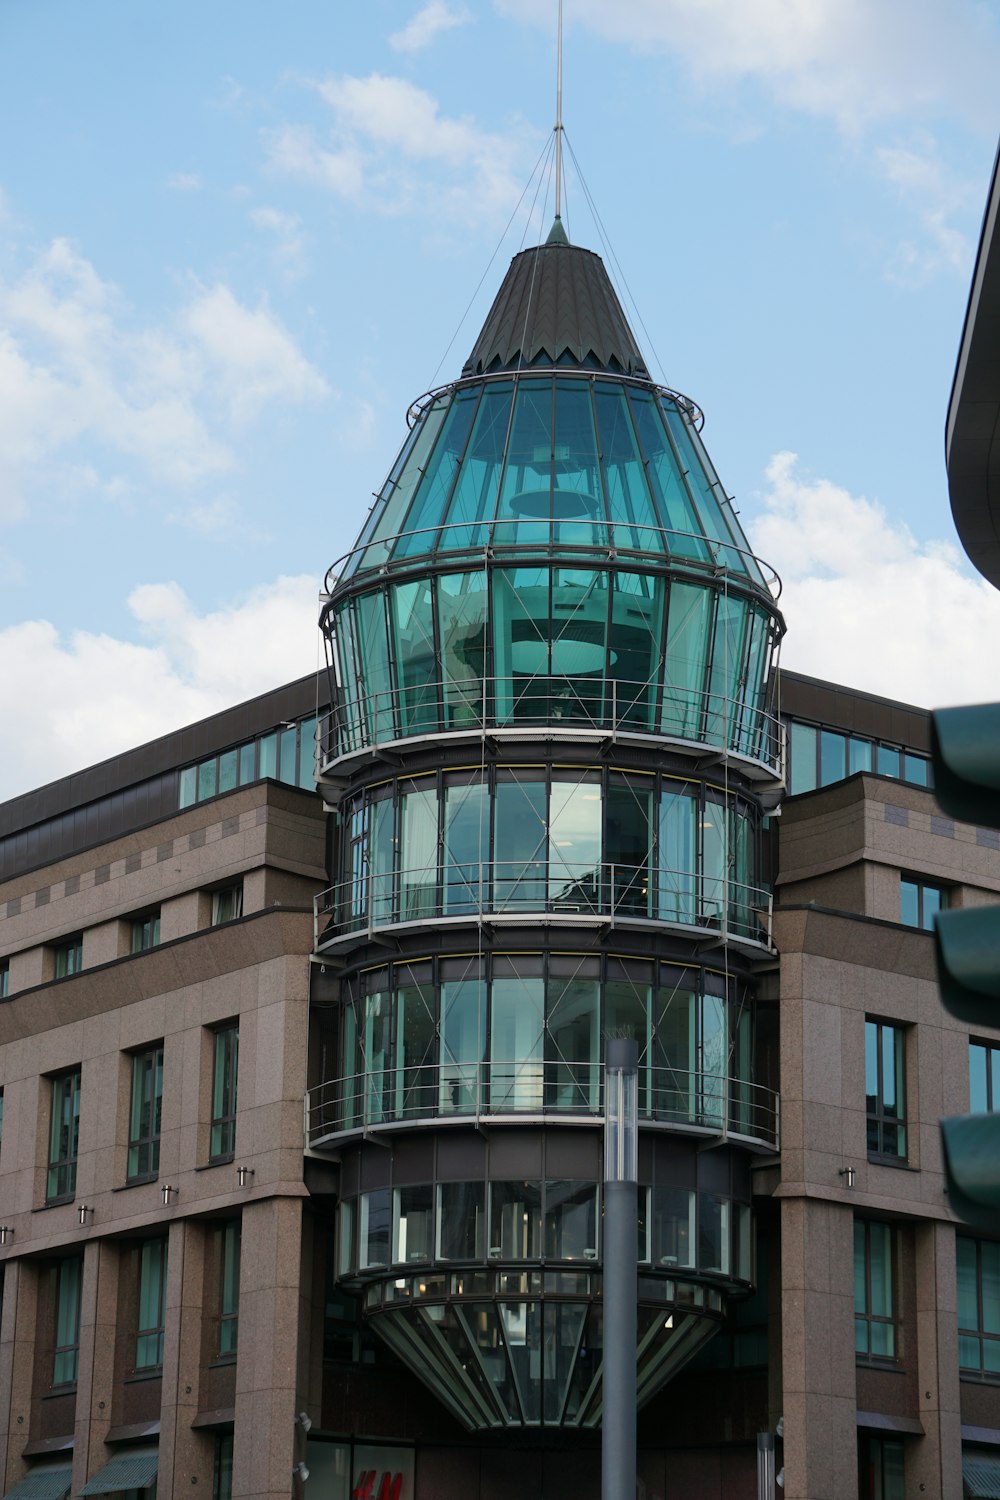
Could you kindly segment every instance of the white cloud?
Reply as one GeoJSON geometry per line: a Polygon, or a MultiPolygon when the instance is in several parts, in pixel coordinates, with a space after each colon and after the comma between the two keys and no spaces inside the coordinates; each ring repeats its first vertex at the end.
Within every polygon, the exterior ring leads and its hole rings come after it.
{"type": "Polygon", "coordinates": [[[301,276],[305,267],[305,249],[306,243],[299,216],[268,206],[261,206],[250,211],[250,220],[256,228],[273,237],[274,257],[279,267],[290,277],[301,276]]]}
{"type": "Polygon", "coordinates": [[[364,78],[347,75],[329,78],[315,86],[334,116],[329,140],[323,143],[309,127],[288,125],[263,133],[270,170],[321,186],[340,197],[388,214],[417,210],[430,215],[456,217],[478,212],[494,216],[508,209],[521,193],[518,164],[521,152],[517,131],[500,135],[482,130],[472,118],[444,116],[434,96],[403,78],[374,74],[364,78]]]}
{"type": "Polygon", "coordinates": [[[167,186],[172,190],[182,192],[196,192],[201,190],[204,182],[198,173],[176,172],[167,179],[167,186]]]}
{"type": "Polygon", "coordinates": [[[769,491],[763,496],[763,510],[749,528],[754,550],[777,570],[784,584],[780,602],[788,628],[781,661],[788,668],[928,708],[996,698],[995,643],[1000,637],[1000,594],[984,580],[967,572],[956,548],[942,541],[919,544],[905,526],[890,520],[880,506],[825,479],[806,479],[798,471],[796,454],[779,453],[768,466],[769,491]]]}
{"type": "Polygon", "coordinates": [[[283,577],[227,607],[200,615],[176,583],[144,585],[133,591],[128,603],[145,638],[146,644],[80,631],[64,639],[47,620],[27,621],[0,631],[0,657],[6,665],[0,677],[0,800],[69,773],[316,669],[316,623],[318,612],[314,577],[283,577]],[[37,691],[39,681],[47,684],[44,694],[37,691]]]}
{"type": "Polygon", "coordinates": [[[0,280],[0,522],[23,515],[27,493],[42,497],[57,462],[93,467],[93,454],[79,455],[77,446],[95,442],[103,453],[136,460],[160,483],[190,485],[233,469],[237,463],[228,428],[258,414],[266,403],[300,403],[328,394],[324,380],[299,352],[288,332],[264,305],[248,309],[223,285],[196,291],[170,324],[137,328],[117,289],[64,239],[57,239],[17,276],[0,280]]]}
{"type": "Polygon", "coordinates": [[[966,275],[971,261],[971,247],[965,235],[950,222],[953,215],[976,207],[981,200],[982,188],[960,181],[942,160],[935,143],[924,133],[907,145],[882,146],[876,149],[875,157],[878,168],[902,201],[916,211],[923,233],[923,241],[908,239],[899,246],[888,268],[889,278],[904,285],[919,283],[939,269],[948,269],[966,275]]]}
{"type": "Polygon", "coordinates": [[[472,18],[465,8],[454,10],[441,0],[429,0],[411,19],[405,27],[389,36],[389,44],[395,51],[414,52],[426,48],[439,32],[466,24],[472,18]]]}

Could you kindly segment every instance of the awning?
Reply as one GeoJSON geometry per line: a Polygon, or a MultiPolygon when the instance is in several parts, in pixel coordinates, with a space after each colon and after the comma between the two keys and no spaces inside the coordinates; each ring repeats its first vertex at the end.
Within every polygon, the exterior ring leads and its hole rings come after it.
{"type": "Polygon", "coordinates": [[[978,1455],[974,1457],[964,1456],[962,1462],[964,1486],[964,1495],[971,1500],[1000,1500],[1000,1458],[978,1455]]]}
{"type": "Polygon", "coordinates": [[[71,1465],[60,1465],[49,1467],[38,1468],[30,1472],[3,1496],[3,1500],[64,1500],[70,1489],[72,1474],[71,1465]]]}
{"type": "Polygon", "coordinates": [[[100,1495],[147,1488],[155,1482],[158,1462],[158,1453],[134,1454],[122,1453],[107,1463],[78,1492],[79,1496],[100,1495]]]}

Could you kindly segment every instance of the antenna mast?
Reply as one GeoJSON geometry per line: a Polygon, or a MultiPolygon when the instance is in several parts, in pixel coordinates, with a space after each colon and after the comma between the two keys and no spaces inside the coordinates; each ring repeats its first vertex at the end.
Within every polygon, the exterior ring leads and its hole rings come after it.
{"type": "Polygon", "coordinates": [[[557,43],[557,76],[555,133],[556,137],[555,164],[555,219],[561,219],[562,140],[563,129],[562,116],[563,33],[563,0],[558,0],[557,43]]]}

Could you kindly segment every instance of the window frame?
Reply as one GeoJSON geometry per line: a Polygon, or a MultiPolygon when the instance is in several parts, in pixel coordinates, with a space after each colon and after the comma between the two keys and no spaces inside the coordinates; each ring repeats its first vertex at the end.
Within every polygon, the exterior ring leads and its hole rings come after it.
{"type": "Polygon", "coordinates": [[[963,1243],[974,1248],[975,1258],[976,1327],[963,1326],[961,1322],[961,1290],[959,1290],[957,1316],[959,1363],[960,1378],[977,1380],[987,1384],[1000,1384],[1000,1319],[996,1332],[985,1327],[983,1260],[984,1247],[990,1247],[996,1254],[997,1263],[993,1275],[1000,1287],[1000,1247],[997,1242],[959,1233],[956,1237],[956,1271],[960,1278],[960,1260],[959,1245],[963,1243]],[[977,1366],[962,1364],[963,1346],[967,1341],[977,1343],[979,1356],[977,1366]],[[987,1368],[985,1355],[988,1346],[996,1350],[996,1368],[987,1368]]]}
{"type": "Polygon", "coordinates": [[[168,1257],[168,1239],[165,1234],[142,1240],[136,1247],[136,1312],[134,1361],[131,1373],[137,1375],[154,1375],[162,1372],[165,1334],[168,1257]],[[155,1321],[143,1323],[143,1305],[147,1300],[155,1303],[155,1321]],[[152,1340],[153,1359],[143,1355],[143,1344],[152,1340]],[[156,1275],[152,1285],[147,1286],[146,1280],[149,1273],[156,1275]]]}
{"type": "Polygon", "coordinates": [[[970,1098],[969,1103],[970,1113],[991,1113],[1000,1110],[1000,1042],[971,1036],[968,1040],[969,1056],[969,1086],[970,1098]],[[983,1065],[982,1092],[986,1098],[984,1108],[977,1109],[974,1095],[979,1092],[978,1084],[974,1077],[974,1051],[981,1051],[983,1065]]]}
{"type": "Polygon", "coordinates": [[[79,1350],[83,1271],[83,1259],[81,1255],[71,1255],[59,1260],[53,1267],[52,1300],[52,1369],[51,1388],[60,1391],[76,1385],[79,1371],[79,1350]],[[59,1334],[64,1312],[70,1315],[72,1339],[59,1343],[59,1334]],[[64,1310],[63,1302],[64,1296],[72,1296],[73,1302],[64,1310]],[[67,1273],[73,1268],[73,1284],[67,1284],[67,1273]],[[60,1369],[60,1360],[67,1361],[66,1373],[60,1369]]]}
{"type": "Polygon", "coordinates": [[[897,1273],[898,1237],[894,1226],[886,1221],[854,1216],[854,1292],[855,1354],[857,1363],[882,1366],[899,1364],[899,1321],[898,1292],[899,1278],[897,1273]],[[890,1311],[887,1315],[873,1312],[872,1240],[875,1233],[884,1237],[885,1264],[888,1270],[890,1311]],[[888,1330],[891,1353],[872,1352],[872,1329],[888,1330]],[[862,1303],[859,1307],[857,1272],[857,1258],[859,1229],[863,1238],[864,1285],[862,1303]],[[866,1349],[858,1349],[858,1334],[862,1325],[866,1331],[866,1349]]]}
{"type": "Polygon", "coordinates": [[[131,1070],[129,1128],[126,1169],[126,1181],[130,1183],[153,1180],[159,1175],[160,1142],[161,1136],[164,1046],[161,1040],[131,1054],[131,1070]],[[147,1101],[145,1083],[146,1075],[151,1072],[152,1089],[147,1101]],[[147,1127],[143,1129],[143,1111],[148,1107],[149,1113],[147,1127]],[[143,1149],[149,1151],[145,1169],[141,1165],[143,1149]]]}
{"type": "Polygon", "coordinates": [[[906,1064],[906,1035],[908,1028],[895,1021],[865,1016],[865,1078],[867,1153],[869,1160],[895,1165],[904,1164],[908,1161],[906,1064]],[[884,1035],[893,1032],[892,1054],[897,1114],[891,1114],[886,1104],[884,1035]],[[869,1028],[874,1028],[875,1078],[871,1076],[870,1065],[871,1052],[869,1028]],[[893,1150],[885,1145],[890,1130],[896,1130],[897,1148],[893,1150]]]}
{"type": "Polygon", "coordinates": [[[938,911],[948,910],[951,887],[900,872],[900,924],[915,930],[930,932],[934,930],[934,917],[938,911]],[[910,921],[905,915],[905,894],[908,891],[912,892],[912,899],[915,903],[916,913],[916,921],[910,921]],[[937,902],[928,899],[933,895],[937,902]]]}
{"type": "Polygon", "coordinates": [[[82,1069],[78,1066],[53,1075],[50,1080],[51,1088],[49,1142],[46,1169],[46,1203],[51,1204],[69,1201],[75,1196],[79,1146],[79,1124],[82,1069]],[[69,1119],[65,1123],[67,1138],[63,1143],[65,1110],[63,1103],[66,1087],[71,1087],[69,1119]]]}
{"type": "Polygon", "coordinates": [[[54,976],[57,980],[72,977],[81,971],[83,966],[83,934],[79,933],[53,944],[54,962],[54,976]]]}
{"type": "Polygon", "coordinates": [[[9,959],[0,959],[0,1001],[5,1001],[10,998],[10,963],[9,959]]]}
{"type": "Polygon", "coordinates": [[[133,916],[130,921],[130,955],[136,955],[147,952],[159,945],[160,937],[161,908],[157,907],[142,914],[133,916]]]}
{"type": "Polygon", "coordinates": [[[231,1161],[235,1154],[235,1137],[238,1096],[239,1021],[235,1020],[212,1029],[212,1048],[211,1103],[209,1149],[209,1164],[231,1161]]]}
{"type": "Polygon", "coordinates": [[[221,1362],[236,1360],[238,1351],[239,1323],[241,1233],[241,1219],[235,1218],[226,1221],[219,1232],[218,1259],[218,1294],[217,1333],[215,1359],[221,1362]]]}
{"type": "Polygon", "coordinates": [[[211,917],[211,927],[217,927],[239,919],[243,914],[243,881],[239,880],[211,891],[212,904],[211,917]]]}

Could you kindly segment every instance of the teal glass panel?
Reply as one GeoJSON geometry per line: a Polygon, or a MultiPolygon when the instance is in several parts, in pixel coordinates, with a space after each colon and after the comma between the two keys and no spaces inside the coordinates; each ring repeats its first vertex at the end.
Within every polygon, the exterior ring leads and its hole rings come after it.
{"type": "Polygon", "coordinates": [[[511,570],[496,570],[493,574],[493,617],[495,715],[498,725],[521,719],[545,718],[549,697],[550,572],[542,568],[520,568],[511,570]]]}
{"type": "Polygon", "coordinates": [[[391,1114],[391,1080],[389,1062],[392,1033],[391,1016],[391,993],[378,991],[365,997],[365,1024],[363,1045],[365,1069],[365,1123],[379,1123],[391,1114]]]}
{"type": "Polygon", "coordinates": [[[457,729],[483,727],[484,691],[487,672],[487,583],[485,571],[441,575],[437,581],[438,626],[443,674],[446,727],[457,729]]]}
{"type": "Polygon", "coordinates": [[[994,1375],[1000,1373],[1000,1341],[992,1339],[983,1340],[983,1368],[986,1373],[994,1375]]]}
{"type": "Polygon", "coordinates": [[[599,983],[596,978],[563,978],[551,976],[548,984],[546,1025],[545,1108],[571,1112],[592,1112],[598,1108],[599,1091],[600,1037],[599,983]]]}
{"type": "Polygon", "coordinates": [[[438,851],[438,800],[436,788],[408,791],[401,799],[400,879],[401,917],[405,922],[436,915],[437,907],[438,851]]]}
{"type": "Polygon", "coordinates": [[[994,1242],[984,1241],[980,1244],[982,1279],[982,1331],[987,1334],[996,1335],[1000,1334],[1000,1245],[994,1242]]]}
{"type": "Polygon", "coordinates": [[[543,1062],[544,984],[542,979],[518,975],[508,978],[495,978],[492,983],[490,1042],[490,1105],[494,1112],[540,1112],[543,1100],[543,1062]]]}
{"type": "MultiPolygon", "coordinates": [[[[741,534],[737,545],[742,551],[733,546],[735,521],[730,526],[728,501],[710,466],[689,418],[665,398],[662,402],[668,429],[676,450],[678,467],[685,476],[700,522],[699,531],[716,545],[712,549],[713,558],[733,572],[743,575],[747,573],[746,557],[749,550],[741,534]]],[[[762,581],[754,564],[753,575],[757,581],[762,581]]]]}
{"type": "Polygon", "coordinates": [[[739,723],[739,708],[743,675],[746,621],[748,608],[745,600],[730,595],[718,594],[705,732],[710,742],[730,745],[734,738],[733,727],[739,723]]]}
{"type": "Polygon", "coordinates": [[[275,779],[277,775],[277,736],[272,733],[261,737],[258,743],[259,766],[258,775],[260,779],[269,778],[275,779]]]}
{"type": "Polygon", "coordinates": [[[550,1181],[544,1184],[544,1255],[547,1260],[574,1261],[597,1260],[597,1190],[593,1184],[574,1180],[550,1181]]]}
{"type": "Polygon", "coordinates": [[[537,1260],[541,1253],[541,1183],[537,1181],[493,1181],[491,1185],[490,1202],[489,1255],[502,1260],[537,1260]]]}
{"type": "Polygon", "coordinates": [[[607,545],[608,529],[604,522],[605,513],[589,387],[576,380],[557,380],[555,395],[555,423],[553,451],[552,539],[556,545],[566,547],[607,545]]]}
{"type": "Polygon", "coordinates": [[[510,780],[498,782],[495,793],[494,874],[494,904],[497,910],[539,910],[544,907],[546,891],[547,821],[547,794],[543,781],[510,780]]]}
{"type": "Polygon", "coordinates": [[[900,752],[898,748],[880,743],[877,748],[876,767],[877,774],[898,779],[900,774],[900,752]]]}
{"type": "Polygon", "coordinates": [[[892,1316],[893,1304],[891,1251],[891,1232],[888,1225],[879,1223],[868,1223],[870,1293],[871,1303],[869,1311],[873,1317],[887,1318],[892,1316]]]}
{"type": "Polygon", "coordinates": [[[436,1112],[438,1097],[438,1076],[435,1064],[436,1031],[435,990],[429,985],[400,985],[396,999],[396,1056],[394,1113],[397,1118],[415,1118],[428,1116],[436,1112]]]}
{"type": "Polygon", "coordinates": [[[360,1265],[362,1269],[388,1266],[389,1261],[391,1233],[391,1194],[389,1189],[381,1189],[376,1191],[362,1194],[360,1201],[361,1208],[359,1229],[360,1251],[360,1265]]]}
{"type": "Polygon", "coordinates": [[[813,726],[795,721],[790,724],[790,793],[797,794],[815,790],[818,784],[817,767],[817,730],[813,726]]]}
{"type": "MultiPolygon", "coordinates": [[[[338,688],[337,721],[340,726],[340,742],[337,747],[339,753],[357,749],[368,741],[369,735],[365,724],[364,692],[360,683],[352,630],[353,618],[353,602],[348,600],[337,609],[334,619],[334,642],[336,673],[338,688]]],[[[261,770],[260,775],[268,774],[261,770]]]]}
{"type": "Polygon", "coordinates": [[[654,1188],[652,1194],[652,1258],[654,1265],[692,1267],[695,1263],[695,1193],[678,1187],[660,1186],[654,1188]]]}
{"type": "Polygon", "coordinates": [[[612,542],[614,546],[648,552],[663,552],[663,542],[630,414],[624,388],[602,384],[596,385],[594,397],[599,429],[609,512],[612,523],[612,542]]]}
{"type": "Polygon", "coordinates": [[[313,717],[302,721],[299,726],[298,776],[297,785],[306,790],[315,790],[315,759],[317,719],[313,717]]]}
{"type": "Polygon", "coordinates": [[[730,1222],[730,1205],[728,1200],[713,1194],[698,1193],[698,1270],[729,1275],[731,1251],[730,1222]]]}
{"type": "Polygon", "coordinates": [[[217,763],[215,757],[201,763],[198,767],[198,776],[197,799],[201,801],[216,795],[217,785],[217,763]]]}
{"type": "Polygon", "coordinates": [[[441,987],[441,1027],[440,1108],[443,1113],[458,1112],[475,1112],[485,1104],[480,1095],[480,1070],[485,1054],[486,1024],[486,986],[480,979],[444,982],[441,987]]]}
{"type": "Polygon", "coordinates": [[[725,1003],[720,996],[706,994],[701,998],[698,1052],[698,1070],[701,1095],[700,1104],[700,1122],[720,1128],[725,1126],[728,1064],[728,1044],[725,1003]]]}
{"type": "MultiPolygon", "coordinates": [[[[395,534],[396,527],[386,528],[380,524],[386,519],[386,509],[396,491],[398,478],[420,434],[420,427],[418,423],[409,432],[377,497],[370,509],[352,553],[346,560],[341,570],[340,579],[351,577],[364,564],[367,545],[377,531],[384,538],[395,534]]],[[[378,546],[370,560],[372,564],[385,562],[389,551],[383,546],[378,546]]]]}
{"type": "Polygon", "coordinates": [[[761,757],[767,742],[764,709],[770,662],[768,648],[770,637],[770,619],[762,610],[750,608],[748,621],[747,667],[741,700],[741,713],[738,731],[733,740],[734,747],[740,753],[755,757],[761,757]]]}
{"type": "Polygon", "coordinates": [[[393,623],[393,645],[398,686],[400,729],[403,734],[418,734],[439,728],[439,707],[440,689],[434,639],[432,579],[395,584],[389,589],[390,611],[393,623]]]}
{"type": "MultiPolygon", "coordinates": [[[[653,913],[652,846],[652,792],[650,786],[639,782],[615,779],[608,786],[605,843],[605,878],[613,912],[650,917],[653,913]]],[[[593,795],[597,789],[591,787],[588,794],[593,795]]]]}
{"type": "Polygon", "coordinates": [[[745,937],[761,936],[753,911],[754,906],[759,900],[753,881],[752,859],[753,847],[751,824],[746,814],[730,805],[727,813],[730,881],[727,927],[745,937]]]}
{"type": "Polygon", "coordinates": [[[484,894],[488,887],[488,873],[486,866],[489,857],[490,811],[488,788],[481,782],[462,785],[448,785],[445,789],[444,848],[443,876],[444,886],[444,912],[449,915],[477,912],[484,908],[484,894]]]}
{"type": "Polygon", "coordinates": [[[345,1128],[351,1128],[361,1123],[361,1091],[360,1086],[361,1060],[358,1055],[358,1045],[356,1016],[353,1006],[349,1004],[344,1009],[343,1030],[342,1067],[344,1080],[343,1089],[343,1124],[345,1128]]]}
{"type": "Polygon", "coordinates": [[[492,383],[485,388],[477,413],[473,431],[452,497],[447,519],[450,534],[459,548],[484,546],[490,534],[490,527],[479,523],[492,521],[498,500],[501,468],[509,425],[513,386],[508,383],[492,383]]]}
{"type": "Polygon", "coordinates": [[[959,1350],[959,1369],[979,1371],[981,1367],[980,1363],[982,1346],[982,1342],[979,1338],[960,1335],[958,1340],[959,1350]]]}
{"type": "Polygon", "coordinates": [[[699,1114],[697,1080],[697,998],[695,994],[679,988],[659,990],[654,1045],[654,1112],[657,1118],[677,1122],[696,1122],[699,1114]]]}
{"type": "Polygon", "coordinates": [[[549,701],[545,710],[551,718],[573,723],[598,724],[603,720],[604,676],[606,665],[610,577],[608,573],[556,567],[552,572],[552,584],[549,701]]]}
{"type": "Polygon", "coordinates": [[[219,1306],[219,1329],[218,1352],[221,1357],[235,1354],[238,1346],[241,1230],[240,1220],[229,1220],[223,1228],[221,1238],[221,1264],[219,1306]]]}
{"type": "Polygon", "coordinates": [[[659,848],[659,914],[661,919],[674,922],[695,922],[697,880],[696,833],[697,804],[695,797],[682,786],[664,781],[660,807],[659,848]]]}
{"type": "Polygon", "coordinates": [[[78,1368],[81,1283],[82,1279],[82,1259],[76,1256],[60,1261],[56,1273],[56,1308],[52,1384],[56,1385],[72,1383],[77,1380],[78,1368]]]}
{"type": "Polygon", "coordinates": [[[990,1049],[980,1044],[969,1042],[970,1095],[970,1113],[986,1113],[989,1109],[989,1099],[987,1069],[990,1049]]]}
{"type": "Polygon", "coordinates": [[[914,755],[904,751],[902,776],[905,781],[915,784],[925,786],[929,785],[929,777],[930,763],[925,757],[914,755]]]}
{"type": "MultiPolygon", "coordinates": [[[[371,836],[370,873],[371,888],[368,894],[372,922],[376,924],[397,920],[397,903],[395,899],[394,867],[396,846],[395,811],[392,797],[387,795],[372,802],[370,806],[371,836]]],[[[355,885],[363,890],[367,884],[363,860],[362,867],[353,880],[355,885]]]]}
{"type": "Polygon", "coordinates": [[[185,808],[194,804],[197,799],[197,767],[191,766],[182,770],[179,775],[179,808],[185,808]]]}
{"type": "Polygon", "coordinates": [[[848,774],[852,775],[858,772],[872,772],[873,746],[870,740],[851,736],[848,742],[848,774]]]}
{"type": "Polygon", "coordinates": [[[651,1072],[653,1064],[651,986],[627,979],[607,981],[605,985],[605,1029],[607,1034],[627,1036],[637,1041],[639,1053],[639,1073],[638,1108],[641,1116],[648,1116],[652,1107],[651,1072]]]}
{"type": "Polygon", "coordinates": [[[395,696],[393,690],[386,618],[386,597],[382,589],[360,595],[355,602],[360,650],[358,668],[359,713],[364,715],[369,743],[383,743],[396,737],[397,727],[395,696]]]}
{"type": "Polygon", "coordinates": [[[956,1236],[956,1255],[958,1310],[958,1325],[960,1329],[979,1331],[977,1245],[974,1239],[960,1235],[956,1236]]]}
{"type": "Polygon", "coordinates": [[[256,779],[256,742],[252,742],[240,746],[239,751],[239,785],[245,785],[256,779]]]}
{"type": "Polygon", "coordinates": [[[544,1302],[542,1306],[544,1321],[543,1347],[546,1351],[543,1387],[543,1406],[544,1422],[555,1425],[560,1422],[577,1359],[583,1324],[587,1311],[586,1304],[544,1302]]]}
{"type": "Polygon", "coordinates": [[[669,597],[661,729],[665,735],[688,739],[700,739],[705,705],[704,693],[706,676],[712,593],[704,587],[673,582],[669,597]]]}
{"type": "Polygon", "coordinates": [[[555,909],[594,913],[601,908],[602,800],[599,782],[553,776],[551,785],[548,832],[548,897],[555,909]]]}
{"type": "Polygon", "coordinates": [[[281,731],[279,738],[279,770],[278,779],[284,783],[295,786],[297,779],[297,730],[294,726],[281,731]]]}
{"type": "Polygon", "coordinates": [[[846,737],[842,734],[824,729],[820,732],[820,785],[826,786],[844,778],[846,771],[846,737]]]}
{"type": "MultiPolygon", "coordinates": [[[[733,1129],[742,1134],[749,1134],[759,1118],[753,1106],[752,1083],[752,1032],[750,1010],[743,1008],[737,1015],[734,1028],[733,1062],[731,1073],[730,1115],[733,1129]]],[[[747,1262],[746,1270],[738,1272],[744,1279],[749,1280],[750,1242],[748,1237],[745,1242],[747,1262]]]]}
{"type": "Polygon", "coordinates": [[[551,380],[540,381],[522,381],[518,384],[499,500],[494,541],[497,545],[522,544],[541,546],[550,542],[553,473],[553,388],[551,380]]]}
{"type": "Polygon", "coordinates": [[[237,786],[237,753],[236,749],[223,753],[219,758],[218,789],[220,793],[228,792],[237,786]]]}
{"type": "Polygon", "coordinates": [[[484,1182],[442,1183],[438,1188],[438,1258],[448,1260],[483,1260],[486,1252],[486,1219],[484,1182]]]}
{"type": "Polygon", "coordinates": [[[156,1368],[162,1365],[163,1355],[165,1289],[167,1248],[165,1239],[158,1239],[143,1242],[139,1257],[139,1288],[135,1366],[137,1370],[156,1368]]]}
{"type": "Polygon", "coordinates": [[[700,917],[704,923],[714,926],[721,925],[725,913],[727,861],[726,836],[726,814],[723,805],[707,801],[702,810],[701,822],[702,848],[702,895],[700,917]]]}
{"type": "Polygon", "coordinates": [[[454,482],[465,448],[479,396],[479,389],[467,388],[457,393],[449,411],[440,436],[418,488],[406,520],[406,530],[409,534],[401,539],[395,551],[395,557],[421,555],[435,551],[442,545],[449,550],[460,550],[467,545],[467,538],[461,533],[449,532],[445,537],[440,530],[444,522],[454,482]]]}
{"type": "Polygon", "coordinates": [[[659,515],[659,523],[668,533],[660,542],[671,555],[709,562],[711,553],[703,535],[702,526],[677,463],[673,447],[667,437],[661,412],[649,393],[632,389],[628,395],[646,465],[646,470],[659,515]]]}
{"type": "Polygon", "coordinates": [[[613,581],[612,608],[608,657],[609,692],[611,697],[608,716],[615,727],[623,724],[643,732],[654,731],[657,688],[661,662],[664,603],[664,580],[647,574],[615,573],[611,575],[613,581]]]}
{"type": "Polygon", "coordinates": [[[922,918],[921,925],[924,930],[933,931],[935,915],[946,906],[945,894],[940,888],[925,884],[922,889],[922,918]]]}
{"type": "MultiPolygon", "coordinates": [[[[418,424],[404,464],[395,482],[385,487],[386,499],[377,524],[374,538],[363,554],[360,566],[366,569],[385,563],[395,552],[391,539],[398,533],[407,533],[414,529],[410,516],[414,494],[431,460],[431,455],[452,399],[446,395],[437,399],[427,414],[418,424]]],[[[434,538],[433,534],[426,536],[422,550],[433,551],[434,538]]]]}

